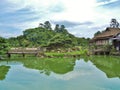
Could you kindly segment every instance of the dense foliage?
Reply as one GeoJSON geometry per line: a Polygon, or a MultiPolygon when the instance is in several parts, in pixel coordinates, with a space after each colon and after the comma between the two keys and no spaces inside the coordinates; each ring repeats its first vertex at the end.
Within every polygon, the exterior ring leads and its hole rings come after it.
{"type": "Polygon", "coordinates": [[[6,39],[5,39],[1,37],[0,38],[0,55],[3,54],[8,50],[8,46],[9,46],[6,39]]]}
{"type": "Polygon", "coordinates": [[[99,31],[98,31],[93,35],[96,36],[100,34],[102,33],[99,31]]]}
{"type": "Polygon", "coordinates": [[[25,30],[24,32],[23,30],[23,35],[19,36],[15,38],[9,38],[9,40],[8,40],[10,45],[12,46],[10,47],[41,47],[41,46],[53,48],[63,48],[75,46],[82,45],[84,46],[88,44],[89,39],[81,38],[76,37],[68,32],[65,27],[64,25],[59,26],[59,24],[56,24],[55,28],[53,29],[55,30],[52,30],[51,25],[49,21],[47,21],[43,24],[41,23],[40,22],[39,27],[25,30]]]}

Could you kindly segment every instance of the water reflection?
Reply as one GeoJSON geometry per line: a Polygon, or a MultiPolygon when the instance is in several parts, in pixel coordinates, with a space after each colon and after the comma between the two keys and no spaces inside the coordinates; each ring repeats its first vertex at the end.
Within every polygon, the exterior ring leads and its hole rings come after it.
{"type": "Polygon", "coordinates": [[[95,56],[90,59],[95,66],[106,74],[107,77],[110,78],[119,77],[120,79],[120,57],[108,56],[103,56],[105,57],[101,56],[95,56]]]}
{"type": "Polygon", "coordinates": [[[23,60],[22,62],[24,66],[28,68],[40,70],[40,73],[44,73],[44,74],[48,75],[52,74],[50,73],[53,72],[57,74],[64,74],[69,72],[73,70],[75,63],[75,59],[71,58],[73,59],[67,58],[52,58],[54,59],[50,58],[48,59],[41,59],[31,60],[33,59],[29,60],[31,59],[27,60],[23,60]]]}
{"type": "Polygon", "coordinates": [[[0,80],[4,80],[5,79],[8,72],[10,68],[10,66],[6,66],[2,65],[1,67],[0,65],[0,80]]]}
{"type": "MultiPolygon", "coordinates": [[[[5,64],[6,63],[0,64],[3,66],[0,66],[0,80],[6,79],[5,78],[5,77],[10,68],[11,65],[21,64],[22,62],[23,66],[30,69],[40,70],[39,71],[41,72],[39,73],[44,73],[44,74],[49,76],[51,73],[52,72],[56,73],[57,74],[65,74],[71,71],[73,71],[76,65],[75,66],[76,62],[76,59],[74,58],[48,58],[44,59],[36,58],[25,58],[18,60],[14,60],[14,62],[10,60],[5,64]],[[21,63],[17,63],[17,62],[21,62],[21,63]],[[8,65],[9,62],[9,67],[8,65]]],[[[81,60],[85,59],[84,60],[85,63],[89,61],[89,60],[99,69],[105,73],[108,78],[110,78],[119,77],[120,79],[120,57],[108,56],[104,57],[106,56],[93,56],[91,57],[80,57],[84,59],[79,59],[81,60]]],[[[80,63],[80,65],[76,67],[79,67],[84,64],[80,63]]],[[[1,61],[0,63],[2,63],[1,61]]]]}

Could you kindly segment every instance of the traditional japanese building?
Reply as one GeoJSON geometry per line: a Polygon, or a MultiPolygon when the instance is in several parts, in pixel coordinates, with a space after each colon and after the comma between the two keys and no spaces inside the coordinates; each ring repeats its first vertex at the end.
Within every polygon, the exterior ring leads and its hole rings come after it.
{"type": "Polygon", "coordinates": [[[107,29],[101,32],[101,33],[94,36],[90,42],[90,46],[93,53],[96,54],[102,54],[100,53],[104,54],[102,53],[106,54],[107,53],[108,54],[112,51],[110,50],[114,48],[116,52],[117,51],[120,51],[120,28],[108,27],[110,28],[105,28],[107,29]]]}

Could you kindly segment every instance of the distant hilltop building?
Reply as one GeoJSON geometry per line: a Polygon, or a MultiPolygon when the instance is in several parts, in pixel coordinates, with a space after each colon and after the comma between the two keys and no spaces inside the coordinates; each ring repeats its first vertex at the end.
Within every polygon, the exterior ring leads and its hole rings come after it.
{"type": "Polygon", "coordinates": [[[114,51],[116,52],[120,52],[120,31],[119,24],[116,19],[111,19],[110,27],[106,28],[105,30],[101,32],[99,30],[99,33],[98,33],[94,36],[90,42],[90,46],[93,53],[94,54],[108,54],[114,51]]]}

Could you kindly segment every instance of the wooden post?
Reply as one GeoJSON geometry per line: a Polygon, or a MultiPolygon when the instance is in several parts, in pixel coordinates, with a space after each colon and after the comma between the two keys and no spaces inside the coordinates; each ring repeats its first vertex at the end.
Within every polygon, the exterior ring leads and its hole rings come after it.
{"type": "Polygon", "coordinates": [[[35,53],[35,56],[39,56],[39,53],[35,53]]]}
{"type": "Polygon", "coordinates": [[[11,54],[9,53],[7,53],[8,58],[11,58],[11,54]]]}
{"type": "Polygon", "coordinates": [[[25,56],[24,52],[23,54],[22,54],[24,58],[25,56]]]}

